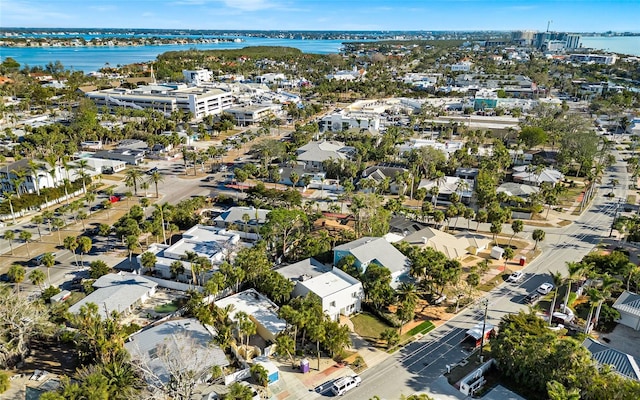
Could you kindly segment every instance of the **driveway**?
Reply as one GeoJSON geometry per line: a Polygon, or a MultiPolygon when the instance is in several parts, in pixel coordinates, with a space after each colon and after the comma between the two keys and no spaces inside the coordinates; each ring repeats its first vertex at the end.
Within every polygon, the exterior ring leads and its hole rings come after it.
{"type": "Polygon", "coordinates": [[[621,324],[618,324],[612,333],[602,334],[598,340],[614,349],[615,349],[630,355],[640,361],[640,332],[621,324]],[[609,340],[608,344],[605,339],[609,340]]]}

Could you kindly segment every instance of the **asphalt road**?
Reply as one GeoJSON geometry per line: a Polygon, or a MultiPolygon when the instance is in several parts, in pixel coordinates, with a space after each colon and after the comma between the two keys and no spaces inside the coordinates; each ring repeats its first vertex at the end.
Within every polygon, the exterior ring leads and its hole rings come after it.
{"type": "MultiPolygon", "coordinates": [[[[504,283],[483,297],[489,302],[487,322],[497,325],[502,317],[508,313],[514,313],[527,307],[522,301],[526,294],[536,289],[540,284],[551,281],[549,274],[558,271],[566,275],[566,262],[579,260],[594,248],[604,237],[608,237],[613,218],[618,210],[618,199],[625,199],[628,180],[625,164],[620,162],[606,172],[603,182],[607,182],[611,179],[617,179],[621,182],[614,190],[616,198],[603,197],[612,189],[600,190],[591,207],[571,225],[556,229],[546,229],[546,239],[539,246],[544,252],[525,268],[525,278],[522,283],[514,284],[504,283]]],[[[421,339],[407,346],[380,364],[362,373],[362,385],[346,394],[344,399],[368,399],[377,395],[383,399],[398,399],[401,394],[408,395],[418,392],[430,391],[437,396],[439,388],[431,383],[444,373],[447,365],[462,361],[469,354],[461,344],[467,330],[482,321],[483,309],[479,304],[469,307],[448,322],[421,339]]]]}

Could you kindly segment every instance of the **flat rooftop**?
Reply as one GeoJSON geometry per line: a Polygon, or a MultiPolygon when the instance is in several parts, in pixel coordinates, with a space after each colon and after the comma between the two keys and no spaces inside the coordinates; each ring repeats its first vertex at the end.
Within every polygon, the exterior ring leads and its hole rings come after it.
{"type": "Polygon", "coordinates": [[[250,289],[243,292],[225,298],[215,302],[215,306],[223,308],[229,305],[233,305],[233,309],[230,314],[230,319],[235,319],[236,314],[241,311],[254,318],[256,322],[263,326],[266,330],[275,335],[285,330],[287,326],[286,321],[278,317],[278,306],[272,302],[265,296],[253,289],[250,289]]]}
{"type": "Polygon", "coordinates": [[[322,298],[351,287],[360,282],[354,279],[349,279],[345,276],[342,276],[332,270],[316,277],[299,282],[299,284],[304,286],[317,295],[322,298]]]}

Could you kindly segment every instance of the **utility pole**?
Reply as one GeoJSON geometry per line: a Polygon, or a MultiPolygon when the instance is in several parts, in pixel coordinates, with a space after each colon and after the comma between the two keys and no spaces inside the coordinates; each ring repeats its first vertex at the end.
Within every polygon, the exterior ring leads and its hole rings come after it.
{"type": "Polygon", "coordinates": [[[612,234],[617,217],[619,208],[621,203],[622,198],[619,198],[619,200],[616,206],[613,218],[613,222],[612,220],[609,236],[610,237],[612,237],[612,234]]]}
{"type": "Polygon", "coordinates": [[[481,342],[479,354],[479,358],[481,363],[483,362],[483,350],[485,335],[487,317],[489,300],[485,298],[482,301],[484,302],[485,308],[484,312],[483,325],[481,335],[481,342]]]}

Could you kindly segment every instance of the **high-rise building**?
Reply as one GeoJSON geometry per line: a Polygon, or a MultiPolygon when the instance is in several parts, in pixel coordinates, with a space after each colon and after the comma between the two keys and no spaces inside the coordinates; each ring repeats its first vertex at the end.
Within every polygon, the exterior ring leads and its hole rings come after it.
{"type": "Polygon", "coordinates": [[[569,49],[576,49],[580,47],[581,36],[576,34],[569,34],[568,36],[567,34],[566,44],[566,48],[569,49]]]}

